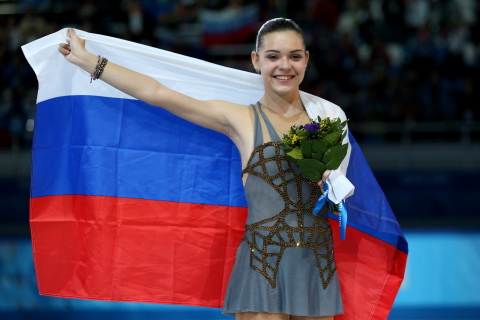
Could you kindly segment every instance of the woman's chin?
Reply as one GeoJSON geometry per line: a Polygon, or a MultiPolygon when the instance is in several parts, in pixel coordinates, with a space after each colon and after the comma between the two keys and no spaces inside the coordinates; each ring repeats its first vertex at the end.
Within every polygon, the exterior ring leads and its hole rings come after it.
{"type": "Polygon", "coordinates": [[[273,93],[274,93],[280,96],[288,96],[288,95],[298,91],[299,90],[298,87],[284,86],[280,87],[276,87],[272,88],[273,93]]]}

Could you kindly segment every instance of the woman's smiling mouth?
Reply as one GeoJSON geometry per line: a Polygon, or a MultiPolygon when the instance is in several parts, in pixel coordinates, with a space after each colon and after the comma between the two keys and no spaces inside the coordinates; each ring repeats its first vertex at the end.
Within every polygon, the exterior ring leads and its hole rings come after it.
{"type": "Polygon", "coordinates": [[[294,78],[294,76],[292,75],[275,75],[277,76],[272,76],[276,79],[282,82],[285,82],[290,80],[294,78]]]}

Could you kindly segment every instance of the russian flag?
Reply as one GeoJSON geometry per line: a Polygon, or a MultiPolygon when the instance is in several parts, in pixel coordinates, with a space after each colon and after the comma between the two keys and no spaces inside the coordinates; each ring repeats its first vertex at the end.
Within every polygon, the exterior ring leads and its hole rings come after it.
{"type": "Polygon", "coordinates": [[[236,8],[230,7],[220,10],[214,10],[204,9],[200,10],[199,19],[201,23],[204,43],[208,45],[228,44],[237,43],[244,43],[255,36],[258,20],[259,22],[260,10],[258,4],[254,3],[249,3],[251,4],[236,8]]]}
{"type": "MultiPolygon", "coordinates": [[[[40,294],[61,297],[115,301],[127,301],[221,307],[238,245],[242,237],[247,215],[247,206],[240,174],[241,164],[239,152],[228,137],[188,122],[160,108],[146,104],[122,93],[100,80],[90,83],[90,74],[67,62],[57,51],[58,43],[65,43],[67,28],[22,46],[24,54],[37,75],[39,82],[32,157],[30,221],[35,267],[40,294]]],[[[408,250],[406,241],[384,195],[369,168],[355,139],[350,135],[351,149],[347,177],[356,187],[354,195],[345,200],[349,216],[346,240],[340,240],[337,217],[331,215],[335,255],[345,313],[335,319],[386,319],[403,278],[408,250]]],[[[220,66],[131,42],[76,30],[78,36],[86,40],[87,50],[107,57],[110,61],[151,76],[170,88],[199,99],[221,99],[244,104],[254,103],[264,94],[261,76],[220,66]]],[[[302,92],[302,99],[315,99],[302,92]]]]}

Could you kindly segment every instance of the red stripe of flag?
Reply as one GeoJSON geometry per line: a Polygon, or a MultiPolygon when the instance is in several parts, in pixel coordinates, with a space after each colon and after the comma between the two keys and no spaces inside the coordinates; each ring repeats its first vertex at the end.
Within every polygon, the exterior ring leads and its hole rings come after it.
{"type": "Polygon", "coordinates": [[[346,240],[340,240],[338,220],[330,219],[334,242],[334,253],[340,284],[344,309],[344,315],[335,316],[335,320],[383,320],[387,318],[403,279],[408,254],[385,242],[347,225],[346,240]]]}
{"type": "MultiPolygon", "coordinates": [[[[247,213],[247,208],[97,196],[68,195],[31,198],[31,226],[38,285],[41,294],[54,296],[101,300],[147,302],[221,307],[238,245],[241,239],[247,213]]],[[[334,238],[335,259],[339,275],[345,314],[336,316],[336,320],[386,319],[402,281],[407,255],[389,244],[352,227],[348,227],[346,240],[339,240],[338,221],[330,219],[334,238]]]]}
{"type": "Polygon", "coordinates": [[[238,245],[243,233],[248,208],[182,203],[174,202],[98,196],[68,195],[31,198],[31,229],[35,263],[40,294],[65,297],[102,300],[153,302],[221,307],[238,245]]]}

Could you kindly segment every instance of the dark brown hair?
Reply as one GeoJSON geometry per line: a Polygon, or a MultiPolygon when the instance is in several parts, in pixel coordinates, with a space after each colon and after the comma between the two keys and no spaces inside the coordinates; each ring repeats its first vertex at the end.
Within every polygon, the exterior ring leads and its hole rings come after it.
{"type": "Polygon", "coordinates": [[[264,38],[266,34],[274,32],[287,31],[294,31],[298,33],[302,38],[303,43],[305,47],[305,41],[303,31],[293,20],[284,18],[275,18],[268,21],[262,25],[257,34],[255,51],[258,53],[259,48],[263,45],[264,38]]]}

